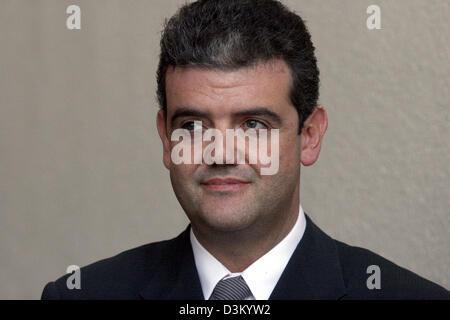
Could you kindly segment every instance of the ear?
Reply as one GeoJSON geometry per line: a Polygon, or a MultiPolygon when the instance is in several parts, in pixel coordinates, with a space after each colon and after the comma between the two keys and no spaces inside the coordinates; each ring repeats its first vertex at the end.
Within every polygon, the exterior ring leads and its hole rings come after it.
{"type": "Polygon", "coordinates": [[[170,143],[169,139],[167,135],[166,120],[163,110],[159,110],[157,114],[157,118],[156,119],[158,132],[162,142],[163,146],[163,162],[166,168],[170,169],[171,160],[170,157],[170,143]]]}
{"type": "Polygon", "coordinates": [[[325,109],[319,105],[312,113],[304,123],[301,135],[301,163],[305,166],[309,166],[315,163],[319,156],[323,137],[327,129],[328,123],[327,115],[325,109]]]}

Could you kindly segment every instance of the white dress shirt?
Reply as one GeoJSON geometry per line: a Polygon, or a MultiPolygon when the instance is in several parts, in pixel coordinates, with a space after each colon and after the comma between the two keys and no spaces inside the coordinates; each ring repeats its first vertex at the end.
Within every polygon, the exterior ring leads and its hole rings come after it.
{"type": "Polygon", "coordinates": [[[295,225],[282,241],[240,273],[232,273],[200,244],[194,234],[191,227],[190,234],[190,239],[193,251],[196,266],[201,284],[204,297],[207,301],[212,293],[217,283],[223,278],[232,277],[240,275],[244,278],[253,295],[245,300],[268,300],[286,266],[303,235],[306,227],[306,221],[304,212],[300,204],[299,213],[295,225]]]}

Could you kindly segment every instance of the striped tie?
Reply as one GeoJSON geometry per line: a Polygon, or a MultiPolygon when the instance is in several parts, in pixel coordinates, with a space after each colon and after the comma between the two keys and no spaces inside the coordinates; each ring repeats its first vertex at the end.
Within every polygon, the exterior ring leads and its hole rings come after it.
{"type": "Polygon", "coordinates": [[[242,276],[235,276],[237,277],[228,278],[220,280],[214,289],[211,296],[209,300],[243,300],[248,297],[252,295],[252,293],[249,288],[242,276]]]}

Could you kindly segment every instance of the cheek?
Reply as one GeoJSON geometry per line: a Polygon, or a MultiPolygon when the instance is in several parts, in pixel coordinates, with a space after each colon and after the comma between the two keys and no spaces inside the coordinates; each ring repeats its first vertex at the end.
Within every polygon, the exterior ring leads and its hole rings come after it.
{"type": "Polygon", "coordinates": [[[173,188],[177,192],[175,193],[193,196],[194,194],[198,194],[200,191],[200,186],[196,182],[195,175],[197,168],[198,170],[199,165],[190,165],[180,164],[178,165],[172,164],[170,171],[170,176],[173,188]]]}
{"type": "MultiPolygon", "coordinates": [[[[300,168],[301,162],[301,143],[300,136],[294,132],[288,133],[290,134],[284,133],[279,136],[277,152],[278,156],[278,164],[279,170],[274,176],[281,176],[285,177],[295,173],[300,168]]],[[[270,178],[270,174],[267,176],[261,173],[261,168],[266,168],[271,167],[274,163],[264,164],[258,161],[258,164],[249,164],[248,159],[249,158],[248,154],[249,148],[246,149],[247,155],[246,163],[263,179],[270,178]]],[[[270,158],[270,161],[274,161],[274,157],[277,156],[271,148],[271,143],[270,139],[266,142],[264,139],[263,142],[259,141],[259,143],[266,143],[266,147],[267,157],[270,158]]],[[[258,160],[262,160],[258,157],[261,156],[257,150],[258,160]]],[[[278,178],[274,177],[275,181],[278,178]]]]}
{"type": "Polygon", "coordinates": [[[280,155],[280,163],[283,161],[291,160],[292,161],[296,161],[300,163],[301,147],[300,140],[298,139],[292,139],[290,140],[280,141],[279,153],[280,155]]]}
{"type": "Polygon", "coordinates": [[[301,163],[301,149],[300,136],[294,136],[296,137],[291,137],[283,139],[283,141],[280,137],[280,145],[279,149],[280,161],[280,171],[284,174],[295,174],[299,170],[301,163]]]}
{"type": "Polygon", "coordinates": [[[185,183],[184,184],[193,182],[193,178],[195,171],[195,167],[197,167],[193,165],[177,164],[179,165],[171,163],[170,171],[171,177],[175,180],[177,180],[181,183],[185,183]]]}

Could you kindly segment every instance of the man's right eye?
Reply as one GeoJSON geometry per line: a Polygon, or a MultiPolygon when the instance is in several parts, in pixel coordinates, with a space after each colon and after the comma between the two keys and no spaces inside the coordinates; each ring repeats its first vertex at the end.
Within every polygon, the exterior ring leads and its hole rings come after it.
{"type": "Polygon", "coordinates": [[[186,122],[180,127],[189,131],[202,130],[202,126],[199,121],[187,121],[189,122],[186,122]]]}

